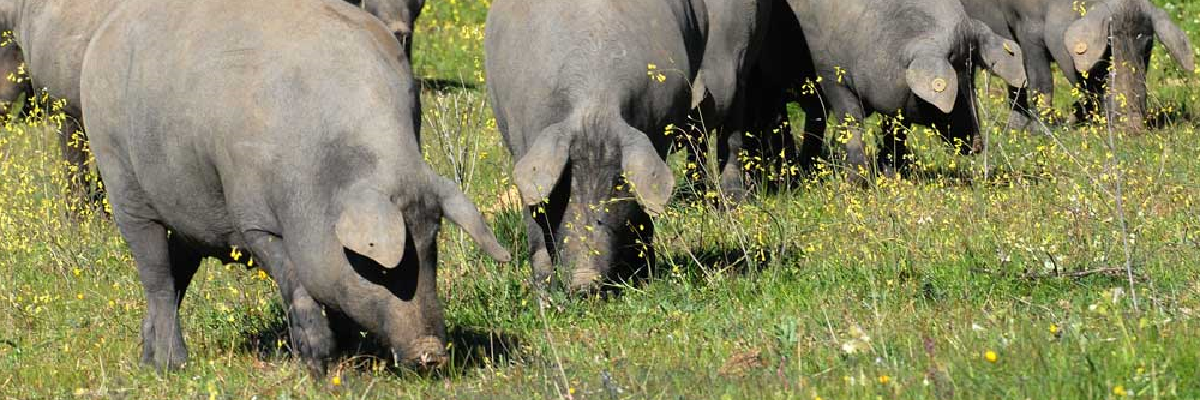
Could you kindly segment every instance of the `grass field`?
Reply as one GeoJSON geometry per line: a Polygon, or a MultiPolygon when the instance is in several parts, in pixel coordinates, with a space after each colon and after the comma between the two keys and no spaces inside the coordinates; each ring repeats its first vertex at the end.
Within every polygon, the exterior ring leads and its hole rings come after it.
{"type": "MultiPolygon", "coordinates": [[[[524,282],[529,275],[523,225],[509,182],[510,163],[485,100],[482,46],[486,1],[430,0],[416,37],[416,71],[432,89],[424,91],[425,154],[446,175],[456,177],[489,217],[499,237],[516,255],[512,264],[495,264],[450,224],[443,232],[440,289],[446,305],[453,364],[431,374],[393,368],[366,356],[345,360],[331,375],[316,382],[288,352],[278,296],[271,281],[255,269],[206,263],[191,288],[181,313],[191,360],[183,371],[162,375],[139,365],[139,326],[145,306],[132,258],[111,222],[99,216],[72,217],[52,131],[36,118],[13,120],[0,133],[0,399],[50,398],[263,399],[389,398],[728,399],[1012,399],[1200,398],[1200,156],[1195,126],[1181,119],[1142,135],[1128,136],[1101,126],[1017,134],[1000,130],[1006,115],[996,78],[983,99],[991,150],[986,156],[956,156],[928,132],[912,135],[922,170],[910,180],[880,180],[867,189],[845,185],[835,165],[800,182],[797,189],[733,205],[678,198],[657,221],[659,262],[650,280],[611,298],[575,298],[556,293],[541,302],[524,282]]],[[[1193,116],[1200,85],[1157,48],[1151,78],[1152,107],[1175,117],[1193,116]]],[[[1200,40],[1200,3],[1167,7],[1194,39],[1200,40]]],[[[1067,110],[1071,91],[1060,89],[1055,102],[1067,110]]],[[[685,161],[677,155],[671,161],[682,171],[685,161]]]]}

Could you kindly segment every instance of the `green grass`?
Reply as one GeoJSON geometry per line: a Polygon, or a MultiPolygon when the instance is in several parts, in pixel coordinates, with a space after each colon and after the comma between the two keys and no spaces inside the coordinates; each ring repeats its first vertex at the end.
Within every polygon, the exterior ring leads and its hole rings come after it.
{"type": "MultiPolygon", "coordinates": [[[[503,266],[490,261],[453,227],[443,233],[440,288],[446,307],[455,363],[434,374],[378,368],[367,358],[348,359],[329,377],[315,382],[279,341],[284,327],[277,293],[268,279],[239,265],[204,264],[181,312],[191,360],[185,370],[162,376],[138,365],[140,321],[145,309],[133,261],[111,222],[99,217],[71,217],[53,133],[32,120],[10,124],[0,138],[0,398],[227,398],[231,399],[420,398],[777,399],[906,398],[1200,398],[1200,185],[1200,146],[1194,126],[1181,121],[1137,137],[1118,134],[1114,148],[1104,126],[1026,134],[999,132],[1005,116],[997,87],[984,102],[993,147],[987,157],[954,155],[936,138],[920,132],[911,139],[923,171],[906,181],[882,180],[866,189],[845,185],[835,166],[799,183],[796,190],[729,207],[678,199],[657,222],[659,262],[653,279],[611,299],[552,296],[544,309],[523,281],[529,274],[522,222],[508,183],[510,162],[484,99],[481,38],[486,4],[431,0],[418,29],[416,72],[429,81],[462,83],[462,87],[424,93],[426,155],[439,170],[462,181],[517,259],[503,266]],[[1136,278],[1132,288],[1124,272],[1126,243],[1136,278]],[[1053,275],[1102,269],[1115,272],[1069,276],[1053,275]],[[1114,193],[1119,182],[1124,198],[1118,209],[1114,193]]],[[[1158,49],[1151,75],[1153,104],[1175,113],[1192,107],[1200,88],[1158,49]]],[[[1189,3],[1172,11],[1189,32],[1200,32],[1200,5],[1189,3]]],[[[1055,103],[1069,104],[1070,92],[1061,88],[1055,103]]]]}

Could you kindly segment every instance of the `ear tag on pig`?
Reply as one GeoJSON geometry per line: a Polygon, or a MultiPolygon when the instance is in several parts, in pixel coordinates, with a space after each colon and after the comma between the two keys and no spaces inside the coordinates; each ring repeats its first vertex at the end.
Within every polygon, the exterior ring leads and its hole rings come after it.
{"type": "Polygon", "coordinates": [[[941,93],[945,91],[948,85],[946,81],[942,78],[935,78],[931,83],[931,87],[936,93],[941,93]]]}
{"type": "Polygon", "coordinates": [[[1088,49],[1088,45],[1086,43],[1082,42],[1078,42],[1074,45],[1073,49],[1076,54],[1080,54],[1081,55],[1086,53],[1088,49]]]}
{"type": "Polygon", "coordinates": [[[1002,46],[1005,51],[1011,56],[1015,55],[1015,52],[1009,44],[1008,42],[1004,42],[1002,46]]]}

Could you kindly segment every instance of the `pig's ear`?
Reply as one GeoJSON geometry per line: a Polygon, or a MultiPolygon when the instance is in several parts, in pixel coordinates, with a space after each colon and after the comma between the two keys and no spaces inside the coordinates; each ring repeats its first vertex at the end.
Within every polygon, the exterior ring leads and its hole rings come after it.
{"type": "Polygon", "coordinates": [[[1098,61],[1102,58],[1108,47],[1109,29],[1109,22],[1112,16],[1110,9],[1104,4],[1096,4],[1095,8],[1086,9],[1083,16],[1069,25],[1063,36],[1063,42],[1071,56],[1074,68],[1077,72],[1085,73],[1091,70],[1098,61]]]}
{"type": "Polygon", "coordinates": [[[662,213],[670,199],[675,182],[672,171],[643,132],[628,126],[623,126],[624,132],[621,136],[622,146],[622,169],[626,183],[630,185],[633,193],[637,196],[639,202],[651,215],[657,215],[662,213]]]}
{"type": "Polygon", "coordinates": [[[507,262],[511,260],[511,254],[501,246],[476,206],[470,201],[454,182],[442,177],[435,177],[434,180],[444,216],[461,228],[480,245],[487,254],[494,259],[501,262],[507,262]]]}
{"type": "Polygon", "coordinates": [[[398,266],[404,255],[406,244],[406,233],[405,222],[399,208],[380,192],[368,191],[364,194],[356,194],[347,198],[335,226],[336,235],[344,247],[373,260],[386,268],[394,268],[398,266]]]}
{"type": "Polygon", "coordinates": [[[561,124],[555,124],[544,129],[528,150],[515,164],[513,177],[524,202],[527,206],[533,206],[543,201],[551,192],[558,182],[567,163],[569,155],[570,135],[566,133],[560,128],[561,124]]]}
{"type": "Polygon", "coordinates": [[[985,67],[1003,79],[1013,87],[1024,87],[1027,82],[1026,72],[1024,67],[1021,49],[1016,42],[1004,38],[997,35],[981,21],[970,20],[976,35],[976,42],[979,47],[979,56],[985,67]]]}
{"type": "Polygon", "coordinates": [[[909,86],[917,96],[934,105],[943,112],[949,113],[953,109],[957,94],[958,84],[957,75],[952,66],[944,57],[928,56],[917,56],[911,62],[906,72],[906,79],[909,86]]]}
{"type": "Polygon", "coordinates": [[[1173,58],[1189,73],[1195,70],[1193,50],[1189,40],[1187,34],[1174,23],[1166,11],[1152,5],[1146,5],[1150,9],[1148,13],[1152,19],[1155,33],[1158,38],[1164,45],[1173,58]]]}

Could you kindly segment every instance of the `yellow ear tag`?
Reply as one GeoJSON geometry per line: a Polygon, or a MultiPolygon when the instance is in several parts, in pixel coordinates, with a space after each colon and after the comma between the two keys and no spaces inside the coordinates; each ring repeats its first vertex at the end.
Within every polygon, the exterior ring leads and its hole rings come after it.
{"type": "Polygon", "coordinates": [[[934,91],[938,93],[945,91],[947,87],[947,81],[941,78],[936,78],[931,82],[931,86],[934,91]]]}
{"type": "Polygon", "coordinates": [[[1005,42],[1004,44],[1003,42],[1003,48],[1010,56],[1015,54],[1014,50],[1011,48],[1009,43],[1005,42]]]}
{"type": "Polygon", "coordinates": [[[1076,54],[1080,54],[1081,55],[1088,51],[1088,46],[1086,43],[1082,42],[1077,42],[1079,43],[1076,43],[1073,49],[1076,54]]]}

